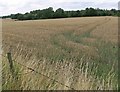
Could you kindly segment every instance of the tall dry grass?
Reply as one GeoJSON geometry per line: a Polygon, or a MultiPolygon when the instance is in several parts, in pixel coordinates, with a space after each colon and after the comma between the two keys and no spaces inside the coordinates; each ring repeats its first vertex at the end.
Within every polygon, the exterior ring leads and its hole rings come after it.
{"type": "Polygon", "coordinates": [[[3,53],[5,56],[11,45],[12,51],[12,57],[18,62],[25,65],[33,68],[37,71],[46,75],[60,82],[58,83],[43,76],[34,72],[29,71],[26,67],[21,66],[14,62],[16,73],[16,79],[12,78],[11,74],[9,70],[9,65],[7,59],[3,57],[3,90],[9,89],[13,89],[19,90],[17,89],[28,90],[62,90],[62,89],[66,90],[70,89],[59,83],[62,83],[68,86],[77,90],[116,90],[118,85],[117,80],[117,70],[118,72],[117,65],[118,60],[117,53],[118,50],[117,45],[117,31],[118,33],[117,24],[117,18],[113,17],[94,17],[92,18],[76,18],[68,19],[50,20],[28,21],[23,21],[3,20],[3,53]],[[112,25],[115,28],[111,28],[112,25]]]}

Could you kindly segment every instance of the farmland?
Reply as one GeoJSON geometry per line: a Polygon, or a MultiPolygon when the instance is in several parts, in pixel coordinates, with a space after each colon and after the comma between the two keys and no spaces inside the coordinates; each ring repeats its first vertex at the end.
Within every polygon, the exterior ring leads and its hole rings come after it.
{"type": "Polygon", "coordinates": [[[117,76],[118,69],[117,65],[118,61],[118,21],[118,17],[86,17],[84,18],[82,17],[80,18],[53,19],[39,20],[17,21],[9,19],[3,19],[2,22],[3,26],[2,39],[2,45],[3,53],[2,64],[3,68],[2,73],[2,84],[3,90],[63,90],[71,90],[72,87],[76,90],[116,90],[118,85],[117,80],[118,74],[117,76]],[[9,68],[9,63],[6,57],[4,57],[10,49],[12,56],[16,75],[14,76],[18,78],[13,78],[11,72],[9,68]],[[24,65],[32,68],[38,72],[43,73],[39,74],[35,72],[31,72],[30,70],[25,67],[20,65],[16,61],[24,65]],[[42,74],[46,75],[47,77],[43,76],[42,74]]]}

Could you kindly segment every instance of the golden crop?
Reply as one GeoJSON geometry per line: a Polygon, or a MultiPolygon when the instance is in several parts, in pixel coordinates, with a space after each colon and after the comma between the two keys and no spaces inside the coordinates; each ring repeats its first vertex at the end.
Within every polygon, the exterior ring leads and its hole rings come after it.
{"type": "MultiPolygon", "coordinates": [[[[40,20],[20,21],[16,21],[9,19],[4,19],[2,23],[3,23],[3,30],[2,34],[3,46],[3,52],[4,56],[8,52],[10,47],[11,47],[12,58],[18,62],[33,68],[38,71],[64,84],[77,90],[106,90],[111,89],[109,90],[117,89],[118,84],[117,81],[117,56],[118,30],[118,26],[117,17],[88,17],[84,18],[83,17],[79,18],[74,18],[58,19],[40,20]]],[[[16,81],[11,77],[9,69],[9,64],[6,58],[3,57],[3,90],[9,89],[36,90],[48,90],[52,89],[57,90],[67,90],[70,89],[45,77],[36,73],[32,72],[29,73],[25,75],[23,74],[30,71],[27,69],[14,63],[15,68],[18,73],[18,79],[16,81]]]]}

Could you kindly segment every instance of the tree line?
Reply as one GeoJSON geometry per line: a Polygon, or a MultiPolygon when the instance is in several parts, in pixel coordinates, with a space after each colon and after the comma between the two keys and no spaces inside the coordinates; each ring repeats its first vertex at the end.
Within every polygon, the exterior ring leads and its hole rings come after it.
{"type": "Polygon", "coordinates": [[[24,14],[19,13],[15,14],[13,14],[6,16],[1,17],[4,18],[10,18],[20,20],[28,20],[43,19],[48,19],[63,18],[77,17],[81,17],[96,16],[120,16],[120,10],[113,9],[109,10],[102,9],[96,8],[98,9],[91,8],[87,8],[84,10],[69,11],[65,11],[61,8],[58,8],[55,12],[52,7],[47,8],[42,10],[38,10],[30,11],[28,14],[28,12],[24,14]]]}

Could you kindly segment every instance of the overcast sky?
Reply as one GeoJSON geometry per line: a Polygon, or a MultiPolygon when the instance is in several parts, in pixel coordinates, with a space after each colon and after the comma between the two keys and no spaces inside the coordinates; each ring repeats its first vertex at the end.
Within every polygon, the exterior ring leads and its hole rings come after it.
{"type": "Polygon", "coordinates": [[[53,7],[55,9],[59,8],[63,8],[65,10],[78,10],[85,9],[87,7],[99,8],[104,9],[111,9],[113,8],[118,9],[118,4],[119,0],[0,0],[0,16],[11,14],[18,13],[23,13],[31,11],[31,10],[42,9],[50,7],[53,7]]]}

